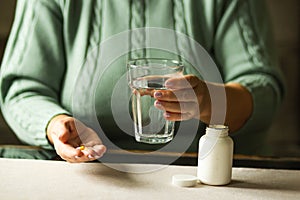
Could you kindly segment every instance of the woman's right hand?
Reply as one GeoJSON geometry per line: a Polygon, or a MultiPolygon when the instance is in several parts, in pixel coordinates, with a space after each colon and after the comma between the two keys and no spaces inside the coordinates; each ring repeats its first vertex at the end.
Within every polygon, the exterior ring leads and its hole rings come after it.
{"type": "Polygon", "coordinates": [[[102,143],[96,132],[90,128],[86,126],[81,122],[74,118],[67,115],[58,115],[53,118],[50,122],[47,128],[47,136],[49,140],[53,145],[58,155],[63,159],[69,162],[82,162],[91,161],[100,158],[106,151],[106,147],[102,143]],[[79,148],[81,145],[85,145],[83,150],[79,148]]]}

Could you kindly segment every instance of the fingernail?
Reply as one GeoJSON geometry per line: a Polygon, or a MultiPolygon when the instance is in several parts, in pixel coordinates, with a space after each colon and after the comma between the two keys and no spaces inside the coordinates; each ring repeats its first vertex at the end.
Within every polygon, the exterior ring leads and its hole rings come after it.
{"type": "Polygon", "coordinates": [[[80,158],[80,157],[76,155],[75,158],[76,159],[80,158]]]}
{"type": "Polygon", "coordinates": [[[171,116],[170,113],[164,113],[164,115],[167,119],[168,118],[171,116]]]}
{"type": "Polygon", "coordinates": [[[161,102],[157,101],[155,101],[155,105],[160,106],[162,105],[161,102]]]}
{"type": "Polygon", "coordinates": [[[88,156],[89,159],[93,159],[95,157],[91,155],[88,155],[88,156]]]}
{"type": "Polygon", "coordinates": [[[162,93],[160,92],[155,92],[154,95],[156,97],[162,97],[162,93]]]}

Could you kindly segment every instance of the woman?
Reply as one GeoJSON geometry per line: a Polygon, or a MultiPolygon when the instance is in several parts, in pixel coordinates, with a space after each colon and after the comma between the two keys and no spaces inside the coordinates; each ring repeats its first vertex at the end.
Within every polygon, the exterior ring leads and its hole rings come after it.
{"type": "MultiPolygon", "coordinates": [[[[206,83],[195,75],[190,74],[180,79],[171,79],[167,83],[175,89],[181,88],[184,99],[175,98],[173,93],[169,91],[156,91],[155,95],[157,108],[165,110],[165,117],[170,120],[180,121],[195,118],[206,124],[210,124],[211,112],[211,103],[208,93],[208,86],[225,88],[227,104],[227,110],[225,123],[235,135],[237,153],[254,153],[262,142],[266,131],[271,122],[275,111],[281,101],[283,94],[283,89],[280,72],[273,53],[272,42],[265,13],[265,4],[260,0],[192,1],[168,0],[164,1],[156,0],[147,1],[137,0],[99,0],[95,1],[55,0],[29,0],[18,2],[14,24],[12,29],[2,65],[1,82],[1,99],[3,114],[12,128],[23,142],[52,149],[54,147],[57,153],[64,159],[70,162],[82,162],[97,159],[105,153],[106,149],[94,130],[85,123],[78,122],[76,129],[72,108],[72,102],[76,88],[76,81],[79,77],[88,52],[106,39],[124,31],[146,27],[159,27],[177,31],[188,35],[200,44],[211,54],[219,69],[225,84],[206,83]],[[192,91],[196,93],[197,98],[191,98],[186,102],[186,94],[192,91]],[[194,89],[185,89],[182,84],[186,79],[194,89]],[[78,148],[83,142],[88,148],[84,152],[78,148]],[[184,102],[184,109],[179,109],[178,104],[184,102]],[[200,113],[193,111],[199,109],[200,113]]],[[[106,73],[96,93],[97,114],[104,127],[113,127],[110,103],[113,86],[125,71],[119,67],[121,62],[116,62],[115,67],[111,67],[106,73]]],[[[139,40],[138,36],[131,35],[130,42],[143,42],[145,34],[139,40]]],[[[137,53],[136,57],[142,56],[137,53]]]]}

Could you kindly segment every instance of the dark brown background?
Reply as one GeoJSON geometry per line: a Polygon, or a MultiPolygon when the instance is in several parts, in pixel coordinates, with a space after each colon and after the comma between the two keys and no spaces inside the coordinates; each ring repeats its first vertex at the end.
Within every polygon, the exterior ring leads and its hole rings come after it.
{"type": "MultiPolygon", "coordinates": [[[[299,0],[267,0],[273,26],[276,46],[280,61],[281,66],[286,78],[287,90],[286,97],[278,114],[275,118],[274,122],[268,134],[268,144],[273,150],[271,156],[295,156],[300,157],[300,110],[298,105],[299,103],[300,80],[299,59],[299,23],[300,19],[299,8],[299,0]]],[[[0,63],[2,57],[5,45],[11,26],[13,18],[16,0],[0,0],[0,63]]],[[[0,115],[0,144],[19,144],[19,142],[13,133],[0,115]]]]}

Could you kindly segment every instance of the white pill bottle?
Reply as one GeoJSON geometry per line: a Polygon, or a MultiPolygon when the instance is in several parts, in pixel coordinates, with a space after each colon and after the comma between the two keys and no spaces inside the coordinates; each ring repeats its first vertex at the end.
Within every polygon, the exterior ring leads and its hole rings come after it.
{"type": "Polygon", "coordinates": [[[233,141],[228,135],[228,127],[223,125],[211,125],[206,128],[206,134],[201,137],[199,141],[198,164],[197,172],[197,176],[200,181],[205,184],[212,185],[225,185],[230,183],[232,174],[233,150],[233,141]]]}

